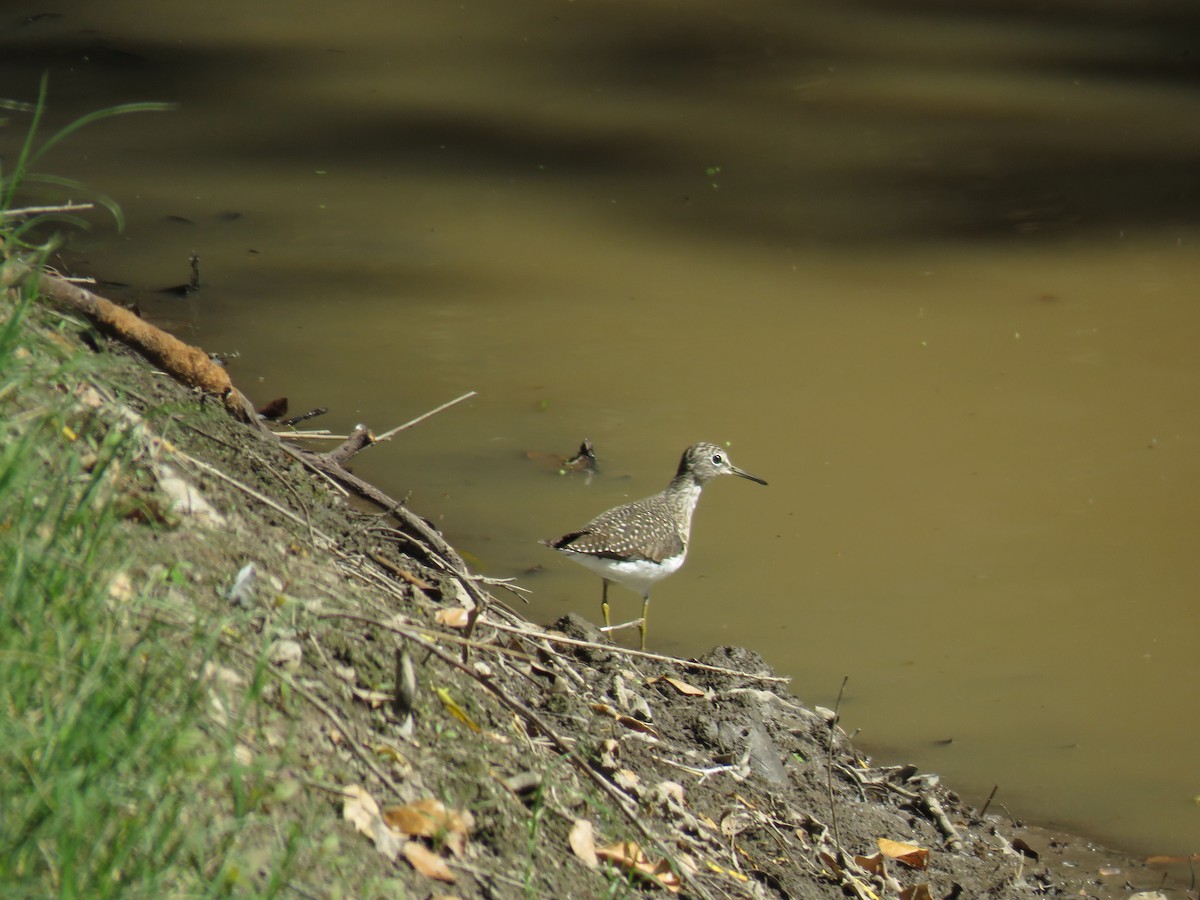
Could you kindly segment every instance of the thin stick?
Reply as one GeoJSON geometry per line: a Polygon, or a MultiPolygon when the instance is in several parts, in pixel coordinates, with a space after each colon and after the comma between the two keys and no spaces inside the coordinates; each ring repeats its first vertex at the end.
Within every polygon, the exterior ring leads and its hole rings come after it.
{"type": "Polygon", "coordinates": [[[344,442],[350,437],[346,434],[332,434],[327,431],[318,432],[312,431],[280,432],[276,431],[269,432],[276,438],[287,440],[334,440],[344,442]]]}
{"type": "Polygon", "coordinates": [[[459,403],[477,395],[476,391],[472,390],[455,399],[448,402],[378,436],[374,439],[374,443],[389,440],[392,436],[417,424],[459,403]]]}
{"type": "Polygon", "coordinates": [[[217,477],[271,508],[303,528],[310,528],[312,532],[331,544],[336,544],[333,538],[318,529],[314,529],[305,519],[211,465],[193,457],[180,449],[173,446],[169,449],[176,456],[217,477]]]}
{"type": "Polygon", "coordinates": [[[358,614],[335,611],[319,612],[315,616],[318,620],[331,619],[344,619],[370,625],[409,638],[417,638],[430,641],[443,641],[461,646],[465,646],[496,653],[512,658],[533,663],[538,662],[535,658],[526,653],[498,645],[473,640],[448,633],[435,631],[413,622],[411,628],[405,628],[398,625],[358,614]]]}
{"type": "Polygon", "coordinates": [[[7,217],[17,217],[25,215],[37,215],[54,212],[83,211],[93,209],[95,204],[89,203],[69,203],[61,205],[41,206],[34,206],[2,211],[0,216],[7,217]]]}
{"type": "Polygon", "coordinates": [[[945,846],[952,851],[959,852],[963,850],[963,842],[954,825],[936,798],[924,793],[921,796],[921,806],[933,820],[943,837],[945,846]]]}
{"type": "Polygon", "coordinates": [[[838,822],[833,792],[832,779],[835,732],[837,725],[839,708],[849,676],[845,675],[843,679],[834,708],[834,714],[831,718],[829,725],[829,743],[827,755],[827,793],[831,816],[831,822],[835,845],[841,855],[842,852],[838,822]]]}
{"type": "Polygon", "coordinates": [[[607,651],[633,657],[654,660],[680,667],[766,682],[790,684],[791,678],[786,676],[772,676],[750,673],[654,653],[624,648],[614,645],[585,641],[538,631],[532,631],[503,624],[489,619],[485,624],[498,630],[560,644],[577,647],[607,651]]]}
{"type": "MultiPolygon", "coordinates": [[[[326,717],[343,736],[349,748],[376,777],[398,797],[403,797],[400,786],[380,768],[373,758],[354,736],[349,725],[339,714],[310,690],[303,686],[287,673],[273,666],[267,666],[265,670],[295,691],[326,717]]],[[[219,644],[230,652],[243,658],[253,666],[259,662],[257,656],[225,638],[218,638],[219,644]]],[[[176,620],[172,616],[152,615],[142,612],[143,616],[157,623],[162,623],[182,631],[191,627],[187,623],[176,620]]]]}
{"type": "MultiPolygon", "coordinates": [[[[408,638],[445,664],[462,672],[475,681],[502,705],[542,733],[560,754],[570,760],[580,772],[606,795],[647,842],[663,853],[669,864],[671,860],[668,849],[650,830],[628,797],[606,779],[560,735],[552,729],[538,714],[510,695],[493,679],[482,676],[467,665],[455,659],[435,645],[420,637],[413,636],[408,638]]],[[[691,889],[694,895],[700,897],[709,896],[701,884],[693,882],[691,889]]]]}
{"type": "Polygon", "coordinates": [[[985,816],[988,809],[998,790],[998,784],[994,785],[983,807],[980,811],[979,816],[981,819],[985,816]]]}

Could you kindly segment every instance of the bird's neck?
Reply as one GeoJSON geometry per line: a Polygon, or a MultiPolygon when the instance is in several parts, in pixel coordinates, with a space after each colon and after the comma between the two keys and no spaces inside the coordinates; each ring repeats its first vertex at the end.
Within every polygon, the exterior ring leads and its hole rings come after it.
{"type": "Polygon", "coordinates": [[[702,490],[702,484],[688,472],[684,472],[675,477],[666,490],[666,497],[671,506],[681,513],[681,520],[684,525],[682,532],[686,535],[690,529],[690,523],[702,490]]]}

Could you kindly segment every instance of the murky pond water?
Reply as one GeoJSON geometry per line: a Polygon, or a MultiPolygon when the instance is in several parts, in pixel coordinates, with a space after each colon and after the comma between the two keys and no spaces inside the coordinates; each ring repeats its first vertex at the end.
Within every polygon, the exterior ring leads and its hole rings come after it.
{"type": "MultiPolygon", "coordinates": [[[[1184,853],[1200,845],[1200,696],[1192,662],[1200,632],[1200,356],[1200,147],[1199,12],[1187,4],[1078,2],[996,4],[768,2],[347,3],[161,4],[119,1],[8,4],[0,24],[0,95],[29,100],[48,69],[53,126],[105,104],[173,100],[177,111],[100,122],[53,151],[41,165],[119,199],[129,219],[123,235],[102,226],[77,243],[90,268],[132,286],[144,312],[211,350],[233,352],[236,381],[259,402],[286,393],[294,411],[328,405],[327,427],[390,427],[473,388],[480,396],[359,457],[358,471],[432,518],[490,575],[521,575],[541,622],[572,609],[598,617],[599,579],[537,545],[614,504],[660,490],[689,442],[729,441],[733,460],[771,483],[717,482],[704,494],[687,567],[654,590],[651,649],[693,655],[721,642],[758,647],[807,701],[831,705],[846,674],[845,722],[868,748],[939,771],[976,804],[995,786],[1011,811],[1144,852],[1184,853]],[[570,453],[585,436],[595,441],[603,470],[590,483],[535,466],[526,450],[570,453]],[[154,290],[185,281],[190,251],[199,252],[205,289],[184,301],[154,290]]],[[[617,615],[637,612],[637,596],[616,590],[617,615]]],[[[7,165],[20,120],[0,131],[7,165]]]]}

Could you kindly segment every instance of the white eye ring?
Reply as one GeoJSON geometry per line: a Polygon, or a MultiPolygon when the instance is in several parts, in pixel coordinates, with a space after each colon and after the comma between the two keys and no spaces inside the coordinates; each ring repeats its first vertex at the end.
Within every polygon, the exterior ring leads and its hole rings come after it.
{"type": "Polygon", "coordinates": [[[718,453],[712,456],[711,461],[714,465],[720,466],[724,462],[722,454],[718,453]]]}

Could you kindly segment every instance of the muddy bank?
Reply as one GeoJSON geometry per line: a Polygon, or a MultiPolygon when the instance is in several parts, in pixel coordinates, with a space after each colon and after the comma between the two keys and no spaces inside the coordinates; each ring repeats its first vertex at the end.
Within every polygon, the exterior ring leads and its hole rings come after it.
{"type": "Polygon", "coordinates": [[[258,678],[268,680],[239,745],[248,760],[296,781],[296,793],[258,799],[274,829],[337,838],[339,854],[300,853],[291,879],[297,896],[372,896],[381,884],[415,897],[596,897],[668,890],[699,897],[1114,897],[1161,886],[1162,872],[1067,835],[1044,833],[969,808],[935,776],[865,759],[826,711],[809,709],[754,651],[721,646],[699,660],[678,660],[612,646],[580,615],[544,628],[521,618],[519,596],[461,571],[414,529],[409,512],[362,512],[331,478],[301,464],[280,441],[150,367],[122,347],[80,327],[77,351],[108,356],[105,378],[63,387],[80,397],[81,414],[117,427],[137,416],[146,446],[136,484],[139,511],[121,525],[130,584],[158,584],[156,627],[209,622],[222,632],[222,657],[203,676],[206,689],[258,678]],[[187,486],[167,485],[165,463],[187,486]],[[155,578],[166,569],[184,577],[155,578]]]}

